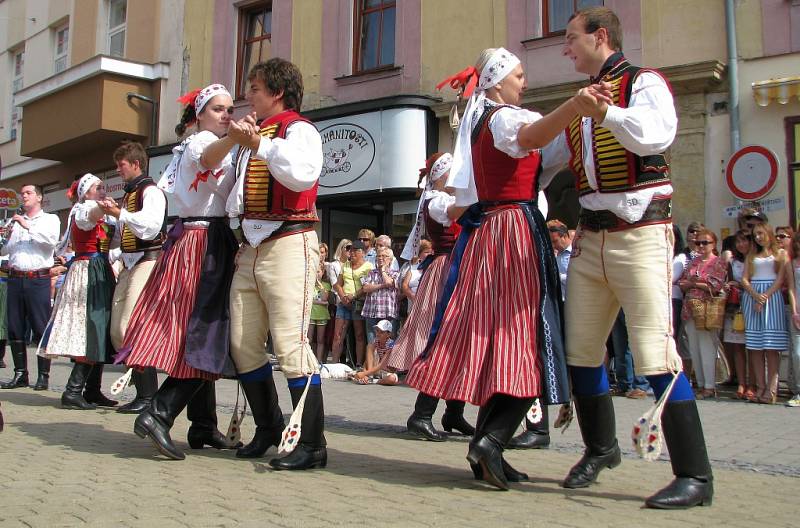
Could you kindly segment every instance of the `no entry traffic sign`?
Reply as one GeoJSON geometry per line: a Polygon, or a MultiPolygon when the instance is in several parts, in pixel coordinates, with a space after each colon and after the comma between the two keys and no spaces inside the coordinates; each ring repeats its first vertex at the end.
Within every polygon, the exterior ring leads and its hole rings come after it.
{"type": "Polygon", "coordinates": [[[765,147],[757,145],[740,148],[730,159],[726,168],[726,184],[733,195],[742,200],[757,200],[767,195],[776,183],[778,174],[778,160],[774,153],[765,147]]]}

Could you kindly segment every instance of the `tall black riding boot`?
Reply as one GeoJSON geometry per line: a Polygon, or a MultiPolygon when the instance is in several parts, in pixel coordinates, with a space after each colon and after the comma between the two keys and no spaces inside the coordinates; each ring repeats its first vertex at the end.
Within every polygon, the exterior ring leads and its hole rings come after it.
{"type": "MultiPolygon", "coordinates": [[[[476,421],[475,431],[473,439],[469,444],[471,448],[474,443],[484,436],[487,419],[493,414],[498,398],[493,397],[480,407],[476,421]]],[[[510,482],[520,482],[527,481],[529,478],[526,473],[518,471],[514,468],[503,458],[501,453],[502,467],[506,480],[510,482]]],[[[481,465],[477,463],[470,463],[471,469],[476,480],[483,480],[483,471],[481,465]]]]}
{"type": "Polygon", "coordinates": [[[10,345],[12,357],[14,364],[14,376],[10,381],[0,384],[0,388],[5,389],[11,389],[21,387],[28,387],[29,381],[27,366],[27,351],[25,341],[10,341],[10,345]]]}
{"type": "Polygon", "coordinates": [[[711,505],[713,496],[713,476],[707,453],[702,427],[695,400],[667,402],[662,415],[662,425],[664,436],[668,449],[675,478],[668,486],[646,500],[646,507],[662,509],[684,509],[699,505],[711,505]]]}
{"type": "Polygon", "coordinates": [[[429,440],[439,442],[446,440],[446,436],[435,429],[432,422],[432,418],[438,404],[439,399],[421,392],[418,395],[413,412],[407,421],[407,427],[410,434],[429,440]]]}
{"type": "Polygon", "coordinates": [[[218,449],[229,449],[241,446],[241,442],[237,445],[232,445],[225,436],[217,428],[218,423],[216,409],[215,384],[211,380],[201,387],[187,405],[187,417],[191,423],[187,435],[187,441],[192,449],[201,449],[206,445],[218,449]]]}
{"type": "Polygon", "coordinates": [[[264,455],[270,446],[278,447],[285,424],[279,404],[278,397],[273,377],[270,376],[263,380],[258,381],[240,382],[249,403],[256,427],[256,432],[251,442],[237,450],[236,457],[243,458],[257,458],[264,455]]]}
{"type": "Polygon", "coordinates": [[[93,368],[93,364],[85,363],[75,362],[63,393],[61,397],[61,404],[63,409],[82,410],[92,410],[98,406],[93,403],[87,402],[82,393],[93,368]]]}
{"type": "MultiPolygon", "coordinates": [[[[324,409],[321,385],[310,385],[305,401],[301,423],[300,438],[296,447],[290,454],[282,458],[276,458],[269,461],[270,466],[277,470],[301,470],[310,469],[318,466],[324,468],[327,464],[327,457],[326,440],[324,436],[324,409]]],[[[290,387],[290,391],[293,407],[296,407],[302,395],[304,387],[290,387]]]]}
{"type": "Polygon", "coordinates": [[[441,419],[441,423],[444,430],[449,433],[455,429],[464,435],[471,436],[475,434],[475,428],[465,420],[464,415],[465,402],[456,400],[446,400],[446,409],[441,419]]]}
{"type": "Polygon", "coordinates": [[[127,414],[139,414],[150,406],[152,399],[158,388],[158,381],[155,368],[149,367],[140,372],[140,371],[133,370],[132,377],[137,393],[135,399],[127,404],[120,406],[116,412],[127,414]]]}
{"type": "Polygon", "coordinates": [[[480,436],[476,434],[475,439],[471,442],[467,458],[475,473],[475,465],[480,467],[483,479],[487,482],[502,490],[509,490],[506,465],[501,454],[505,446],[511,439],[517,427],[533,403],[533,398],[517,398],[502,394],[495,394],[487,404],[487,409],[481,417],[479,430],[480,436]]]}
{"type": "Polygon", "coordinates": [[[2,339],[4,340],[0,340],[0,368],[4,368],[6,367],[6,363],[4,361],[5,354],[7,341],[6,339],[2,339]]]}
{"type": "Polygon", "coordinates": [[[598,395],[586,396],[574,395],[576,412],[582,437],[586,448],[582,457],[576,465],[572,468],[562,484],[566,488],[581,488],[586,487],[595,482],[602,468],[613,468],[621,464],[621,454],[616,436],[614,407],[609,393],[598,395]]]}
{"type": "Polygon", "coordinates": [[[48,389],[49,385],[49,376],[51,364],[51,360],[37,355],[37,381],[32,390],[39,391],[43,391],[48,389]]]}
{"type": "Polygon", "coordinates": [[[542,419],[537,425],[525,418],[525,430],[511,440],[508,445],[508,449],[544,449],[548,448],[550,443],[548,406],[541,403],[542,413],[542,419]]]}
{"type": "Polygon", "coordinates": [[[195,378],[189,379],[181,379],[168,377],[155,394],[149,407],[141,412],[134,423],[134,431],[139,437],[144,438],[149,436],[155,447],[163,454],[169,458],[176,460],[182,460],[186,457],[172,442],[169,431],[173,424],[176,417],[182,412],[194,395],[207,381],[195,378]]]}
{"type": "Polygon", "coordinates": [[[113,407],[117,405],[118,401],[107,398],[101,391],[102,377],[104,369],[104,364],[98,363],[93,366],[86,382],[83,394],[84,399],[89,403],[93,403],[101,407],[113,407]]]}

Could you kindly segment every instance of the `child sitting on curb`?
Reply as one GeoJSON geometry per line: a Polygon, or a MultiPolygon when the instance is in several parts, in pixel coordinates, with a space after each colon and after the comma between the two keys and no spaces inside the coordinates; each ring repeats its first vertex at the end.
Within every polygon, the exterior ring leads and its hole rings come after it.
{"type": "Polygon", "coordinates": [[[395,341],[391,339],[392,323],[385,319],[374,325],[375,335],[375,340],[368,345],[365,361],[365,369],[355,374],[354,378],[354,382],[360,384],[369,384],[372,376],[375,375],[378,384],[385,385],[397,385],[399,381],[397,374],[390,368],[386,366],[395,341]]]}

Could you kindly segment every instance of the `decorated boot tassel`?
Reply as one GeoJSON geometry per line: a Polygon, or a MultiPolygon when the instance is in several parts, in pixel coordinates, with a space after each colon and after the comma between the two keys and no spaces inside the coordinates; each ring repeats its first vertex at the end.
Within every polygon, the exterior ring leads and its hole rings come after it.
{"type": "Polygon", "coordinates": [[[556,419],[554,423],[554,428],[560,428],[562,434],[566,431],[572,422],[574,417],[574,413],[571,401],[561,405],[556,419]]]}
{"type": "Polygon", "coordinates": [[[119,378],[111,385],[110,392],[113,395],[117,395],[121,393],[126,387],[130,385],[133,369],[129,368],[124,375],[119,378]]]}
{"type": "Polygon", "coordinates": [[[243,397],[244,403],[242,409],[239,411],[240,393],[240,385],[237,384],[237,396],[232,416],[225,436],[230,446],[236,446],[241,441],[241,432],[240,430],[241,424],[244,418],[247,407],[247,399],[243,397]]]}
{"type": "Polygon", "coordinates": [[[662,451],[663,439],[663,434],[661,428],[661,417],[666,403],[680,374],[680,370],[673,372],[674,376],[673,379],[659,400],[640,417],[635,423],[631,435],[635,450],[644,460],[651,461],[657,460],[662,451]]]}
{"type": "Polygon", "coordinates": [[[532,423],[539,424],[543,418],[543,414],[541,402],[540,398],[535,398],[533,404],[526,414],[526,419],[532,423]]]}
{"type": "Polygon", "coordinates": [[[282,438],[277,450],[280,452],[291,453],[296,447],[301,435],[301,424],[304,406],[308,391],[311,384],[313,373],[308,375],[306,385],[300,399],[289,420],[289,422],[282,434],[282,438]]]}

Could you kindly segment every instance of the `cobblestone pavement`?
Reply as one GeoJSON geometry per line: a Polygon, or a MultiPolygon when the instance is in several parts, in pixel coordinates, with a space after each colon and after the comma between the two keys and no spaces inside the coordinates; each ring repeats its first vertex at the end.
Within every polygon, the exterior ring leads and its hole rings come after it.
{"type": "MultiPolygon", "coordinates": [[[[472,479],[465,459],[467,438],[457,436],[442,444],[409,439],[403,426],[417,394],[406,387],[357,386],[343,382],[324,383],[329,450],[328,468],[303,472],[273,472],[266,463],[269,457],[253,461],[235,459],[231,451],[190,450],[184,438],[188,425],[184,415],[177,420],[172,433],[177,445],[188,452],[186,461],[166,461],[149,443],[132,434],[132,417],[109,410],[71,411],[59,409],[59,397],[69,371],[69,362],[54,361],[50,391],[0,390],[6,428],[0,438],[0,526],[267,526],[296,527],[352,525],[383,526],[594,526],[712,526],[749,527],[768,523],[772,526],[796,526],[800,508],[793,498],[800,483],[800,457],[796,443],[800,435],[800,409],[747,404],[724,400],[699,402],[715,473],[716,494],[713,507],[671,512],[643,510],[642,500],[671,479],[668,461],[648,463],[635,458],[628,449],[622,466],[603,473],[598,484],[585,490],[564,490],[558,485],[582,448],[576,424],[562,434],[554,431],[552,449],[542,451],[506,451],[507,459],[516,467],[531,474],[532,482],[513,485],[511,492],[500,492],[472,479]]],[[[620,441],[625,447],[632,422],[649,403],[615,397],[620,441]]],[[[220,428],[225,430],[235,400],[236,384],[226,380],[217,383],[220,428]]],[[[284,411],[289,412],[288,392],[279,373],[275,373],[284,411]]],[[[103,380],[106,388],[123,371],[112,366],[103,380]]],[[[243,438],[249,439],[255,428],[249,416],[243,425],[243,438]]],[[[468,407],[468,418],[474,421],[475,409],[468,407]]],[[[130,388],[122,399],[133,397],[130,388]]],[[[10,377],[10,367],[0,377],[10,377]]]]}

